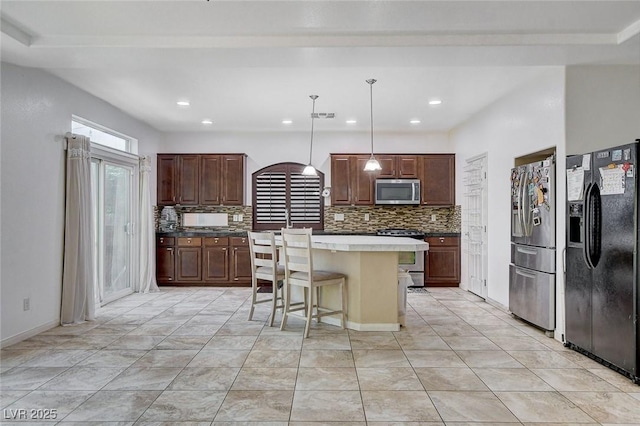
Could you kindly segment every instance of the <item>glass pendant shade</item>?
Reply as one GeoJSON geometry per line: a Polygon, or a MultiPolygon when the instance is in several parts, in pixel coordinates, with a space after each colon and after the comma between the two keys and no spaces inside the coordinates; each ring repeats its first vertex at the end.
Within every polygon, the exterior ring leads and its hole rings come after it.
{"type": "Polygon", "coordinates": [[[364,169],[364,171],[378,171],[382,169],[382,168],[379,162],[372,156],[366,163],[364,169]]]}
{"type": "Polygon", "coordinates": [[[302,174],[303,175],[311,176],[313,175],[317,175],[317,171],[316,171],[315,167],[310,164],[309,164],[303,169],[302,174]]]}

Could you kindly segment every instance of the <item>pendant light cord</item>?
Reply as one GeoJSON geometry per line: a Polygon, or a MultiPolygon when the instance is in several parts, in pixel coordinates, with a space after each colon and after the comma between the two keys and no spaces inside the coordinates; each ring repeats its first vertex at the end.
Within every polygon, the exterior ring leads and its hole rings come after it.
{"type": "Polygon", "coordinates": [[[309,162],[308,164],[310,165],[312,161],[312,152],[313,142],[314,126],[315,102],[318,97],[318,95],[310,95],[310,99],[311,98],[313,102],[311,118],[311,132],[310,147],[309,162]]]}
{"type": "Polygon", "coordinates": [[[373,142],[373,102],[372,89],[373,85],[377,80],[373,79],[366,80],[366,81],[370,86],[370,112],[371,134],[371,158],[373,158],[374,147],[373,142]]]}

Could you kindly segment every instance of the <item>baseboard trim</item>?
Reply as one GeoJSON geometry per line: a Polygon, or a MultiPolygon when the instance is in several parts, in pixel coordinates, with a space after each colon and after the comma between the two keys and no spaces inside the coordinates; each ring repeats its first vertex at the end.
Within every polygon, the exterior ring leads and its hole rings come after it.
{"type": "Polygon", "coordinates": [[[59,321],[55,320],[41,325],[26,331],[0,341],[0,348],[4,348],[11,345],[15,344],[48,330],[53,328],[59,325],[59,321]]]}
{"type": "MultiPolygon", "coordinates": [[[[359,323],[347,320],[346,328],[357,331],[400,331],[400,323],[359,323]]],[[[340,318],[336,317],[327,317],[322,317],[321,321],[331,325],[340,326],[341,322],[340,318]]]]}

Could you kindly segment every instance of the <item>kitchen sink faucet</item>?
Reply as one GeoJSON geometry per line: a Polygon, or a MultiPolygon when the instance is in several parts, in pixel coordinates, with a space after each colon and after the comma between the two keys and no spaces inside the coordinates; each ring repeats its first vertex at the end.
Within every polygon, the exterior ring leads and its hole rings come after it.
{"type": "Polygon", "coordinates": [[[285,208],[284,211],[286,224],[286,228],[289,229],[293,227],[292,223],[290,219],[290,214],[289,209],[285,208]]]}

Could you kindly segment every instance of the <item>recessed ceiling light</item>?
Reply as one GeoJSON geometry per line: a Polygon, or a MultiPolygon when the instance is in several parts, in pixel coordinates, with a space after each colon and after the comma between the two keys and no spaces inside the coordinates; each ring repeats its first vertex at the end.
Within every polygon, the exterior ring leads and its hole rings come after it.
{"type": "Polygon", "coordinates": [[[213,123],[214,122],[210,119],[204,119],[200,122],[204,125],[212,125],[213,123]]]}
{"type": "Polygon", "coordinates": [[[177,100],[177,105],[182,107],[186,107],[190,106],[190,102],[187,100],[179,100],[178,102],[177,100]]]}
{"type": "Polygon", "coordinates": [[[440,105],[442,102],[442,100],[438,99],[433,99],[428,102],[430,106],[431,105],[440,105]]]}
{"type": "Polygon", "coordinates": [[[355,120],[346,120],[346,124],[355,124],[358,122],[355,120]]]}
{"type": "Polygon", "coordinates": [[[292,120],[282,120],[282,124],[292,124],[292,120]]]}
{"type": "Polygon", "coordinates": [[[421,122],[420,120],[414,119],[412,120],[410,120],[410,124],[420,124],[421,122]]]}

